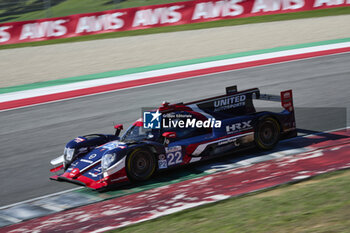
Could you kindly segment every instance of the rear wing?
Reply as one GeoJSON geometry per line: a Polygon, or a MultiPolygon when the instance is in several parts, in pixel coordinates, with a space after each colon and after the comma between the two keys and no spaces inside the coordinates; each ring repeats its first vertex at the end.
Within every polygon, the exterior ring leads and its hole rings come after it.
{"type": "Polygon", "coordinates": [[[282,107],[286,110],[290,112],[294,112],[292,93],[292,90],[282,91],[280,96],[276,95],[266,94],[261,94],[259,89],[255,88],[239,91],[237,90],[237,86],[226,87],[226,94],[205,99],[184,103],[170,104],[166,102],[158,109],[163,112],[163,113],[167,111],[187,111],[189,106],[192,109],[196,109],[200,111],[203,111],[217,118],[223,117],[224,118],[231,116],[236,116],[254,113],[256,112],[253,102],[253,99],[257,99],[269,101],[274,101],[281,102],[282,107]]]}
{"type": "MultiPolygon", "coordinates": [[[[293,99],[293,95],[292,90],[288,90],[280,92],[280,95],[266,94],[262,94],[258,88],[254,88],[256,89],[249,89],[252,90],[257,90],[257,91],[253,93],[252,98],[261,100],[277,102],[281,102],[281,106],[286,110],[290,112],[294,111],[293,99]]],[[[236,85],[234,86],[226,87],[226,95],[230,95],[235,94],[240,92],[237,91],[237,87],[236,85]]]]}
{"type": "Polygon", "coordinates": [[[236,86],[226,88],[226,94],[209,98],[183,104],[192,108],[200,109],[205,112],[217,118],[223,117],[224,118],[231,116],[235,116],[248,114],[256,112],[253,102],[254,96],[259,96],[260,92],[258,88],[254,88],[241,91],[237,91],[236,86]]]}

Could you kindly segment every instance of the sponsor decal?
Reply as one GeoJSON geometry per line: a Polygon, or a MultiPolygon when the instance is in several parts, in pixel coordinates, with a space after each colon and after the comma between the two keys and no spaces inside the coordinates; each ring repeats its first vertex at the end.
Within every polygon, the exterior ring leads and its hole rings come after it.
{"type": "Polygon", "coordinates": [[[119,148],[125,147],[123,148],[127,147],[124,145],[126,144],[118,141],[114,141],[112,142],[107,143],[103,145],[102,144],[102,148],[110,150],[120,147],[119,148]]]}
{"type": "Polygon", "coordinates": [[[87,173],[93,177],[96,177],[102,174],[103,173],[95,173],[89,172],[87,173]]]}
{"type": "Polygon", "coordinates": [[[292,95],[292,91],[290,90],[282,92],[281,91],[281,95],[282,107],[286,109],[291,112],[292,110],[293,112],[293,106],[292,95]]]}
{"type": "Polygon", "coordinates": [[[256,0],[251,11],[251,13],[268,12],[282,11],[291,10],[297,10],[303,8],[305,4],[305,0],[273,0],[275,1],[267,0],[256,0]]]}
{"type": "Polygon", "coordinates": [[[89,157],[89,159],[92,159],[96,157],[98,155],[96,154],[91,154],[89,157]]]}
{"type": "Polygon", "coordinates": [[[232,0],[230,1],[212,1],[199,3],[195,5],[192,20],[207,19],[226,17],[231,16],[231,17],[240,15],[244,12],[244,7],[242,5],[236,4],[242,2],[242,0],[232,0]]]}
{"type": "Polygon", "coordinates": [[[85,141],[85,139],[83,138],[78,137],[73,140],[77,143],[79,143],[85,141]]]}
{"type": "Polygon", "coordinates": [[[0,43],[3,43],[9,41],[11,39],[11,35],[7,30],[13,27],[11,26],[3,26],[1,27],[0,28],[0,43]]]}
{"type": "Polygon", "coordinates": [[[93,16],[95,15],[90,16],[80,17],[76,28],[76,33],[97,32],[104,31],[115,30],[119,29],[123,27],[125,23],[123,19],[119,18],[119,17],[124,15],[126,13],[117,12],[116,13],[99,15],[100,16],[93,16]]]}
{"type": "Polygon", "coordinates": [[[63,25],[62,24],[66,23],[66,20],[60,19],[59,20],[53,21],[47,21],[36,23],[32,23],[24,24],[22,27],[21,33],[19,39],[20,40],[33,39],[37,39],[53,37],[60,37],[66,34],[67,32],[67,28],[63,25]]]}
{"type": "Polygon", "coordinates": [[[283,94],[283,98],[286,99],[290,99],[291,97],[291,93],[289,92],[284,92],[283,94]]]}
{"type": "Polygon", "coordinates": [[[317,8],[315,7],[330,6],[328,7],[333,6],[338,6],[346,4],[350,4],[350,1],[348,0],[316,0],[313,6],[313,7],[317,8]]]}
{"type": "Polygon", "coordinates": [[[159,157],[158,163],[158,167],[159,169],[163,169],[167,168],[167,163],[166,156],[163,154],[159,154],[158,159],[159,157]]]}
{"type": "Polygon", "coordinates": [[[78,173],[79,175],[79,171],[80,172],[78,168],[74,168],[70,173],[69,176],[71,177],[75,177],[78,173]]]}
{"type": "Polygon", "coordinates": [[[159,169],[166,169],[167,167],[167,160],[163,159],[162,160],[158,160],[158,165],[159,169]]]}
{"type": "Polygon", "coordinates": [[[218,146],[220,146],[233,143],[234,145],[238,147],[240,145],[237,141],[237,139],[231,139],[233,138],[222,141],[218,143],[218,146]]]}
{"type": "Polygon", "coordinates": [[[83,159],[82,159],[79,161],[85,162],[91,164],[94,162],[89,160],[83,159]]]}
{"type": "Polygon", "coordinates": [[[176,23],[180,21],[182,17],[181,13],[176,10],[178,10],[184,7],[185,6],[172,6],[168,7],[162,7],[154,9],[144,9],[136,11],[133,21],[132,26],[133,27],[147,26],[169,24],[176,23]]]}
{"type": "Polygon", "coordinates": [[[238,95],[236,96],[228,97],[217,100],[214,101],[214,112],[217,112],[226,110],[234,108],[239,107],[245,106],[246,99],[246,95],[238,95]]]}
{"type": "Polygon", "coordinates": [[[243,130],[251,129],[252,128],[251,124],[251,120],[247,120],[249,121],[245,121],[236,123],[229,125],[226,126],[226,130],[227,134],[231,134],[242,131],[243,130]]]}
{"type": "Polygon", "coordinates": [[[123,176],[112,180],[110,181],[115,181],[122,180],[127,178],[127,176],[123,176]]]}
{"type": "Polygon", "coordinates": [[[306,11],[336,7],[345,7],[350,5],[349,0],[255,0],[248,1],[244,0],[214,0],[210,1],[192,1],[178,2],[159,5],[138,7],[134,8],[120,9],[61,17],[53,19],[41,19],[29,21],[4,23],[0,25],[0,44],[10,44],[72,37],[90,34],[104,33],[114,31],[124,31],[165,26],[174,25],[179,25],[218,20],[276,14],[295,12],[306,11]]]}

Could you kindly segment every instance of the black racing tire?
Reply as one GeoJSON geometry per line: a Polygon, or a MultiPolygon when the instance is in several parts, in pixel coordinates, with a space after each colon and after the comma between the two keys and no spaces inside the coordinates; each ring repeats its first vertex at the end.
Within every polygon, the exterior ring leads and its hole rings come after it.
{"type": "Polygon", "coordinates": [[[258,148],[264,150],[269,150],[275,147],[278,142],[279,142],[280,138],[280,125],[278,121],[274,118],[269,116],[260,119],[255,130],[255,136],[254,134],[255,139],[255,143],[258,148]]]}
{"type": "Polygon", "coordinates": [[[127,157],[126,166],[126,170],[129,178],[133,181],[143,181],[149,179],[154,173],[156,169],[156,162],[155,157],[152,152],[144,148],[137,148],[131,152],[127,157]]]}

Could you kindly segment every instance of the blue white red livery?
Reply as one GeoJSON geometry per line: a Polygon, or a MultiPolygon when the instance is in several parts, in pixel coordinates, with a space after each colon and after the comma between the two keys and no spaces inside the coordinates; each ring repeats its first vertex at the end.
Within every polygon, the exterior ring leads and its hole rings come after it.
{"type": "Polygon", "coordinates": [[[104,189],[116,184],[133,181],[143,181],[148,179],[158,171],[167,169],[221,156],[238,150],[255,146],[261,149],[266,150],[273,148],[281,138],[296,137],[296,130],[292,90],[283,91],[280,96],[265,94],[261,94],[258,88],[238,91],[236,86],[226,87],[226,94],[206,99],[185,103],[171,104],[167,103],[147,114],[153,114],[152,116],[144,115],[149,119],[140,119],[135,122],[119,137],[124,125],[115,125],[116,132],[114,135],[102,134],[94,134],[77,137],[66,144],[63,155],[51,161],[51,164],[55,166],[51,171],[59,174],[51,177],[51,179],[81,184],[93,189],[104,189]],[[283,108],[280,112],[256,111],[253,103],[254,99],[280,102],[283,108]],[[158,121],[156,127],[152,127],[154,121],[158,121]]]}

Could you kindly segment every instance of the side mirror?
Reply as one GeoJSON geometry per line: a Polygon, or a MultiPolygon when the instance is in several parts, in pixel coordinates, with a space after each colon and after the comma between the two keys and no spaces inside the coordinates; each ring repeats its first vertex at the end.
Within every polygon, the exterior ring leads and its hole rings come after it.
{"type": "Polygon", "coordinates": [[[171,139],[169,138],[176,138],[176,132],[164,132],[162,135],[163,137],[171,139]]]}
{"type": "Polygon", "coordinates": [[[118,124],[113,127],[116,129],[115,134],[116,136],[120,136],[119,135],[121,131],[122,129],[123,131],[123,125],[122,124],[118,124]]]}

